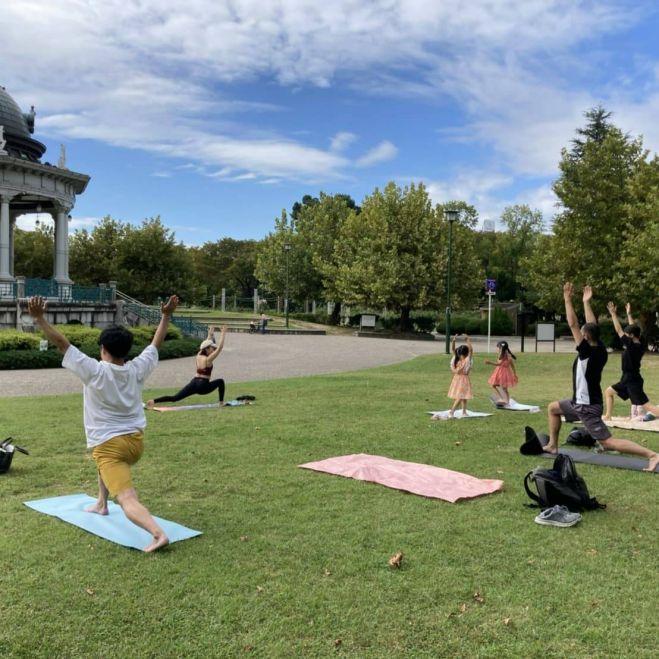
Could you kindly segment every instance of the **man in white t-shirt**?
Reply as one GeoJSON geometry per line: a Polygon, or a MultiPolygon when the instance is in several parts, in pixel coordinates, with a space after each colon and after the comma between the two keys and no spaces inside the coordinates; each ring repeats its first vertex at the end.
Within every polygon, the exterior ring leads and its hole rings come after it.
{"type": "Polygon", "coordinates": [[[117,325],[104,329],[99,337],[100,361],[89,357],[70,344],[67,338],[49,324],[44,315],[48,304],[42,297],[31,297],[28,302],[28,310],[48,340],[64,354],[62,365],[73,373],[83,382],[84,422],[87,444],[97,465],[99,489],[98,500],[87,512],[108,515],[108,496],[115,497],[129,520],[149,532],[154,540],[143,551],[151,552],[168,545],[169,539],[145,506],[139,501],[132,483],[130,467],[139,460],[144,450],[143,433],[146,423],[142,402],[142,390],[146,379],[158,365],[158,350],[166,335],[170,318],[178,303],[178,298],[173,296],[161,306],[161,319],[152,341],[135,359],[127,362],[126,358],[132,346],[133,336],[127,328],[117,325]]]}

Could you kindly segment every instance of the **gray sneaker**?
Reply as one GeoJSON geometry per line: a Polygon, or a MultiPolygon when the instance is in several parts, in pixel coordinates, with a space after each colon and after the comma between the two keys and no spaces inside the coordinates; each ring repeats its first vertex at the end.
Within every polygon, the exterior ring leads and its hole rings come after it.
{"type": "Polygon", "coordinates": [[[547,525],[561,527],[570,527],[578,523],[582,518],[581,514],[570,512],[566,506],[556,505],[553,507],[545,510],[535,517],[535,522],[542,525],[547,525]]]}

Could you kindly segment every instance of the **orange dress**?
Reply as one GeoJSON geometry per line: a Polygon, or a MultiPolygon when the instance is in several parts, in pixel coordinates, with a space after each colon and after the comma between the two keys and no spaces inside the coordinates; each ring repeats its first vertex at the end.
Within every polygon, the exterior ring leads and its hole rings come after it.
{"type": "Polygon", "coordinates": [[[457,365],[453,367],[453,358],[451,361],[451,370],[454,374],[448,392],[448,397],[454,400],[469,399],[473,398],[472,388],[469,374],[472,364],[472,359],[468,358],[463,360],[458,361],[457,365]]]}
{"type": "Polygon", "coordinates": [[[488,384],[495,386],[500,386],[508,388],[515,386],[518,382],[517,376],[512,369],[512,358],[508,353],[501,359],[501,363],[497,365],[488,380],[488,384]]]}

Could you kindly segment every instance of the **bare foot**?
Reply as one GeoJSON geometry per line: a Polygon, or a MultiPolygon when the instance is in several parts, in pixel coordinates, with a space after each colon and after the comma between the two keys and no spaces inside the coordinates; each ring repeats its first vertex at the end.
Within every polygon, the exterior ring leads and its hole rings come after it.
{"type": "Polygon", "coordinates": [[[558,454],[558,448],[559,447],[548,444],[543,447],[543,452],[545,452],[554,455],[558,454]]]}
{"type": "Polygon", "coordinates": [[[153,400],[149,400],[145,405],[145,409],[149,409],[149,410],[153,409],[155,405],[155,401],[153,400]]]}
{"type": "Polygon", "coordinates": [[[604,421],[611,421],[612,419],[613,418],[609,415],[606,415],[602,417],[603,422],[604,421]]]}
{"type": "Polygon", "coordinates": [[[659,464],[659,454],[655,453],[649,460],[648,467],[644,469],[644,471],[653,472],[654,472],[656,468],[659,464]]]}
{"type": "Polygon", "coordinates": [[[159,536],[154,536],[153,542],[146,547],[143,551],[146,553],[150,553],[162,548],[169,544],[169,539],[164,533],[159,536]]]}
{"type": "Polygon", "coordinates": [[[94,505],[85,508],[85,511],[88,512],[97,514],[102,515],[108,515],[108,510],[107,503],[102,503],[97,501],[94,505]]]}

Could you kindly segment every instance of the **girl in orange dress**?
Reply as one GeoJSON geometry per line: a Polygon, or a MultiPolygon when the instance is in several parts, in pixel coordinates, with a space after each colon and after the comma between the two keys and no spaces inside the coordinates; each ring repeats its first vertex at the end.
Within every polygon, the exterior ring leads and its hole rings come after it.
{"type": "Polygon", "coordinates": [[[514,364],[515,356],[510,350],[507,341],[501,341],[497,342],[498,354],[497,362],[485,361],[485,364],[496,366],[488,381],[494,390],[496,397],[495,404],[498,406],[508,405],[510,401],[509,388],[514,386],[518,383],[518,379],[514,364]]]}
{"type": "Polygon", "coordinates": [[[461,345],[456,350],[456,340],[459,335],[456,335],[452,341],[451,347],[453,354],[450,365],[453,376],[448,392],[448,397],[454,400],[454,401],[448,413],[448,418],[453,418],[455,410],[461,404],[463,416],[467,416],[467,401],[473,398],[472,388],[469,373],[473,363],[473,347],[469,337],[465,335],[466,345],[461,345]]]}

